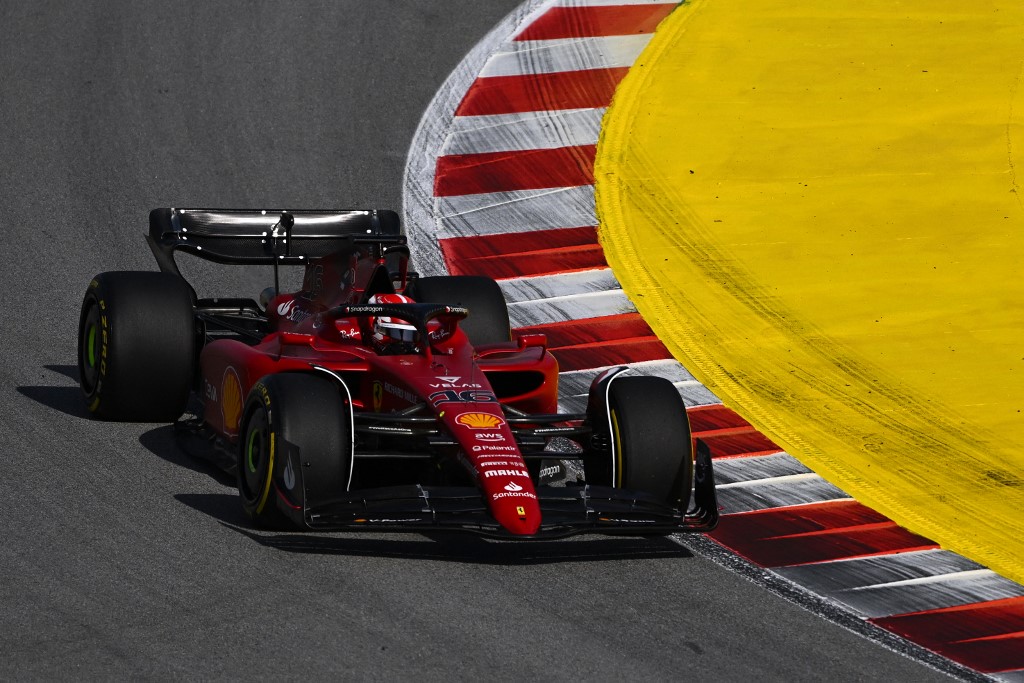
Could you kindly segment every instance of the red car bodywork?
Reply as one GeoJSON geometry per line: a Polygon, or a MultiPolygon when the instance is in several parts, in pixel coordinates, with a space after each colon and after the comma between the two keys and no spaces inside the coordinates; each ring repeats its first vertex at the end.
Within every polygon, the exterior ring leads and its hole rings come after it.
{"type": "MultiPolygon", "coordinates": [[[[354,410],[381,412],[401,411],[426,401],[438,420],[457,441],[464,465],[478,484],[495,519],[510,533],[532,535],[540,527],[541,515],[530,474],[503,414],[502,403],[527,413],[556,413],[558,364],[545,347],[546,341],[542,335],[520,336],[515,342],[474,349],[457,326],[438,324],[432,327],[445,338],[432,342],[431,354],[382,356],[366,341],[365,318],[325,319],[327,310],[363,298],[365,293],[353,285],[339,286],[339,280],[324,278],[324,290],[333,292],[332,296],[308,296],[306,292],[275,297],[268,309],[272,332],[253,347],[237,340],[216,340],[206,345],[200,355],[205,423],[228,440],[237,441],[244,400],[260,377],[283,372],[308,372],[312,363],[347,378],[354,410]],[[536,374],[536,387],[513,396],[497,397],[487,375],[510,372],[536,374]]],[[[287,496],[278,486],[278,495],[287,496]]]]}
{"type": "Polygon", "coordinates": [[[196,435],[222,457],[217,464],[237,470],[242,461],[240,435],[265,378],[285,373],[325,374],[341,392],[352,440],[340,461],[349,468],[347,486],[334,486],[323,500],[309,500],[290,469],[267,477],[278,509],[296,526],[318,529],[374,528],[407,531],[441,527],[514,538],[553,537],[589,531],[612,533],[705,531],[715,527],[717,516],[710,451],[698,444],[694,509],[687,511],[689,479],[679,505],[602,481],[560,487],[540,485],[544,460],[575,459],[598,472],[617,467],[608,396],[612,380],[626,368],[611,368],[594,379],[586,414],[558,414],[558,367],[542,334],[509,335],[506,311],[497,340],[473,345],[466,332],[473,311],[443,301],[376,305],[374,294],[416,294],[419,281],[408,269],[409,252],[393,211],[316,211],[282,212],[206,209],[154,209],[150,215],[149,242],[162,272],[180,276],[173,252],[186,251],[215,262],[242,265],[275,265],[275,289],[262,306],[250,299],[200,299],[193,294],[199,367],[194,392],[202,403],[198,419],[179,422],[180,432],[196,435]],[[383,314],[415,325],[419,335],[414,348],[395,353],[374,343],[371,320],[383,314]],[[277,294],[277,265],[304,265],[303,287],[295,293],[277,294]],[[576,444],[561,450],[552,443],[556,436],[576,444]],[[402,469],[410,461],[423,470],[402,469]]]}

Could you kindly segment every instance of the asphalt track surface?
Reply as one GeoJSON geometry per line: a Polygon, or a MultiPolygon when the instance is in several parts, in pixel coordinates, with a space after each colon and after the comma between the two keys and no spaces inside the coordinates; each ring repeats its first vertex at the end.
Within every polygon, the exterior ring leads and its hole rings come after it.
{"type": "MultiPolygon", "coordinates": [[[[313,207],[398,207],[406,152],[422,110],[459,58],[518,2],[433,2],[217,3],[213,4],[8,2],[0,4],[0,234],[3,245],[3,330],[0,361],[5,506],[0,521],[0,679],[306,677],[354,679],[453,678],[800,680],[940,680],[943,675],[814,615],[673,542],[593,537],[546,544],[497,544],[464,537],[269,534],[251,529],[242,517],[232,482],[177,450],[167,425],[101,423],[88,419],[76,385],[75,336],[81,294],[97,271],[155,268],[142,238],[148,210],[154,206],[313,207]]],[[[194,270],[201,294],[257,293],[267,276],[210,267],[194,270]]]]}

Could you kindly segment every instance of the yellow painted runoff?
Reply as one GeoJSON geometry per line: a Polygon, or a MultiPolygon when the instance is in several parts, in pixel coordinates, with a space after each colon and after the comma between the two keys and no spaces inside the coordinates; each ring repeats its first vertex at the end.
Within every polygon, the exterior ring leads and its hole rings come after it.
{"type": "Polygon", "coordinates": [[[902,525],[1024,583],[1024,201],[1019,173],[1024,173],[1024,4],[1016,0],[863,0],[854,4],[799,0],[694,0],[679,7],[662,25],[621,85],[605,118],[595,163],[601,241],[612,269],[639,310],[679,360],[727,404],[819,474],[902,525]]]}

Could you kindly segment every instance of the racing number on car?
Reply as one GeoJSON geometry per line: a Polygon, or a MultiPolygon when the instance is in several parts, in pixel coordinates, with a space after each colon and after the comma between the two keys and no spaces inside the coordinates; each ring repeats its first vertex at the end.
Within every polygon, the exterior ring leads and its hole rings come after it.
{"type": "Polygon", "coordinates": [[[431,393],[428,398],[435,407],[445,403],[494,403],[498,402],[493,393],[479,390],[467,390],[463,391],[447,390],[431,393]]]}

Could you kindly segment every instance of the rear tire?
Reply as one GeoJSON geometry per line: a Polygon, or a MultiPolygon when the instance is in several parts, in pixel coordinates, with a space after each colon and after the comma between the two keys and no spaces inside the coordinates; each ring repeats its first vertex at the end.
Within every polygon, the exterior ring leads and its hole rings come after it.
{"type": "Polygon", "coordinates": [[[693,463],[691,435],[684,403],[675,387],[667,379],[656,377],[624,377],[613,380],[609,392],[609,404],[612,442],[616,458],[609,468],[607,462],[592,463],[585,476],[589,483],[649,493],[664,503],[685,511],[689,504],[693,463]]]}
{"type": "Polygon", "coordinates": [[[238,452],[238,484],[243,510],[256,525],[265,528],[306,528],[302,512],[308,501],[316,502],[343,495],[348,489],[352,458],[349,408],[342,399],[338,385],[325,377],[296,373],[265,376],[252,388],[246,401],[238,452]]]}
{"type": "Polygon", "coordinates": [[[410,286],[408,293],[417,302],[463,306],[469,310],[469,314],[459,325],[474,346],[511,341],[510,323],[507,304],[501,289],[493,279],[481,276],[437,276],[416,279],[410,286]]]}
{"type": "Polygon", "coordinates": [[[93,279],[85,295],[81,309],[78,340],[78,360],[80,383],[89,411],[100,419],[145,422],[173,422],[184,412],[193,383],[196,363],[195,320],[191,288],[179,277],[168,273],[127,271],[102,273],[93,279]]]}

